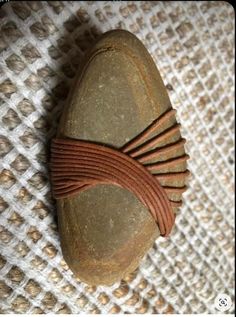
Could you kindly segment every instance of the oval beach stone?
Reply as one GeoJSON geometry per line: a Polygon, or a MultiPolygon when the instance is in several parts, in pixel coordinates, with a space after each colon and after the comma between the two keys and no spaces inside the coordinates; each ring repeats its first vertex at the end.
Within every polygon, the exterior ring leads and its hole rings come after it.
{"type": "MultiPolygon", "coordinates": [[[[59,124],[57,136],[61,137],[88,140],[106,144],[118,148],[125,144],[146,128],[152,121],[171,108],[170,102],[164,85],[155,64],[143,44],[133,35],[127,31],[116,30],[104,33],[86,55],[83,65],[70,95],[59,124]]],[[[76,276],[83,281],[92,285],[110,285],[120,280],[128,273],[136,269],[140,261],[159,235],[158,227],[150,213],[132,193],[125,189],[112,185],[98,185],[73,197],[57,200],[58,221],[63,255],[67,263],[76,276]]],[[[175,123],[170,121],[170,125],[175,123]]]]}

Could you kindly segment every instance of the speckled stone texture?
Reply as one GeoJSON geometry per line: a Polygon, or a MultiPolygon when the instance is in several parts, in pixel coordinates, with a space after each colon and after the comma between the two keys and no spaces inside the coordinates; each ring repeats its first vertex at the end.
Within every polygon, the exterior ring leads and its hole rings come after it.
{"type": "MultiPolygon", "coordinates": [[[[125,313],[215,313],[214,300],[219,293],[227,293],[234,303],[234,182],[233,178],[234,162],[234,28],[235,20],[233,7],[226,2],[203,1],[177,2],[146,1],[136,2],[71,2],[13,2],[2,5],[0,12],[0,205],[0,313],[7,313],[125,313]],[[66,98],[75,80],[75,75],[84,52],[98,35],[114,28],[122,28],[133,32],[147,47],[160,71],[174,108],[178,111],[178,119],[182,126],[182,133],[188,141],[185,148],[191,157],[189,168],[192,174],[181,212],[177,220],[176,229],[168,240],[158,239],[136,271],[111,287],[90,287],[75,278],[63,260],[60,247],[54,202],[52,198],[47,166],[49,141],[55,134],[61,112],[66,103],[66,98]]],[[[228,312],[234,313],[234,304],[228,312]]]]}

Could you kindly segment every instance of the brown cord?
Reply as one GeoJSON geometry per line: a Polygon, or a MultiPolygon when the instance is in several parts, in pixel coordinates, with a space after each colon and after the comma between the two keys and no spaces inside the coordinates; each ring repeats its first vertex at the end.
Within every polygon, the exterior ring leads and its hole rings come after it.
{"type": "MultiPolygon", "coordinates": [[[[158,120],[154,122],[141,134],[131,141],[128,145],[123,147],[120,151],[101,145],[82,140],[66,139],[57,138],[52,140],[51,153],[51,168],[52,174],[53,194],[56,199],[66,198],[99,184],[113,184],[127,189],[136,195],[143,204],[148,208],[158,225],[161,235],[168,236],[176,219],[171,207],[178,207],[182,201],[169,201],[167,194],[181,194],[185,189],[185,187],[180,188],[170,187],[162,187],[158,181],[167,181],[177,177],[178,179],[182,180],[186,178],[188,171],[180,173],[171,173],[152,175],[150,171],[154,168],[158,169],[158,165],[162,165],[167,164],[167,168],[172,162],[161,162],[144,166],[141,164],[156,158],[163,154],[167,154],[177,150],[183,145],[183,139],[173,144],[153,150],[151,149],[167,138],[173,131],[177,132],[177,125],[158,135],[150,139],[150,136],[173,116],[175,112],[171,110],[166,113],[158,120]],[[139,144],[145,140],[144,146],[139,144]]],[[[186,160],[187,156],[174,159],[173,161],[181,162],[186,160]]]]}

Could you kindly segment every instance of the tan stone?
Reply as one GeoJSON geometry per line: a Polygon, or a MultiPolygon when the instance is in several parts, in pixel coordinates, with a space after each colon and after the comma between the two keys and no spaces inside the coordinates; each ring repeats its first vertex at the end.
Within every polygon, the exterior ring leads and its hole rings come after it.
{"type": "MultiPolygon", "coordinates": [[[[144,46],[135,36],[126,31],[116,30],[104,34],[87,54],[81,71],[64,110],[59,126],[57,136],[101,142],[119,148],[141,132],[155,119],[171,108],[170,102],[164,85],[155,64],[144,46]]],[[[79,279],[91,285],[109,285],[119,280],[138,266],[140,260],[152,245],[159,234],[158,227],[149,212],[134,195],[125,189],[112,185],[98,185],[74,197],[57,200],[57,205],[62,251],[67,264],[79,279]]]]}

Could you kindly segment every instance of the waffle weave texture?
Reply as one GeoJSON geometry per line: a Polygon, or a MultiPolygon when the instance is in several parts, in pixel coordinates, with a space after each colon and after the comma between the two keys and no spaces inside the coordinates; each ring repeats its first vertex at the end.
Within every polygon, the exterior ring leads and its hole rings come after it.
{"type": "MultiPolygon", "coordinates": [[[[30,2],[21,1],[5,3],[0,10],[0,313],[7,313],[152,313],[215,313],[214,300],[219,293],[227,293],[234,303],[234,135],[234,9],[226,2],[204,2],[120,1],[114,2],[92,1],[88,2],[56,1],[30,2]],[[122,28],[133,32],[147,47],[158,67],[168,90],[173,106],[177,111],[177,119],[182,125],[182,135],[187,139],[186,150],[190,156],[189,167],[192,174],[181,211],[177,218],[176,225],[170,238],[159,238],[135,272],[111,287],[92,287],[84,284],[74,277],[62,257],[56,221],[55,203],[52,199],[47,167],[49,142],[55,134],[60,115],[84,52],[99,34],[115,28],[122,28]]],[[[227,312],[234,312],[234,306],[227,312]]]]}

